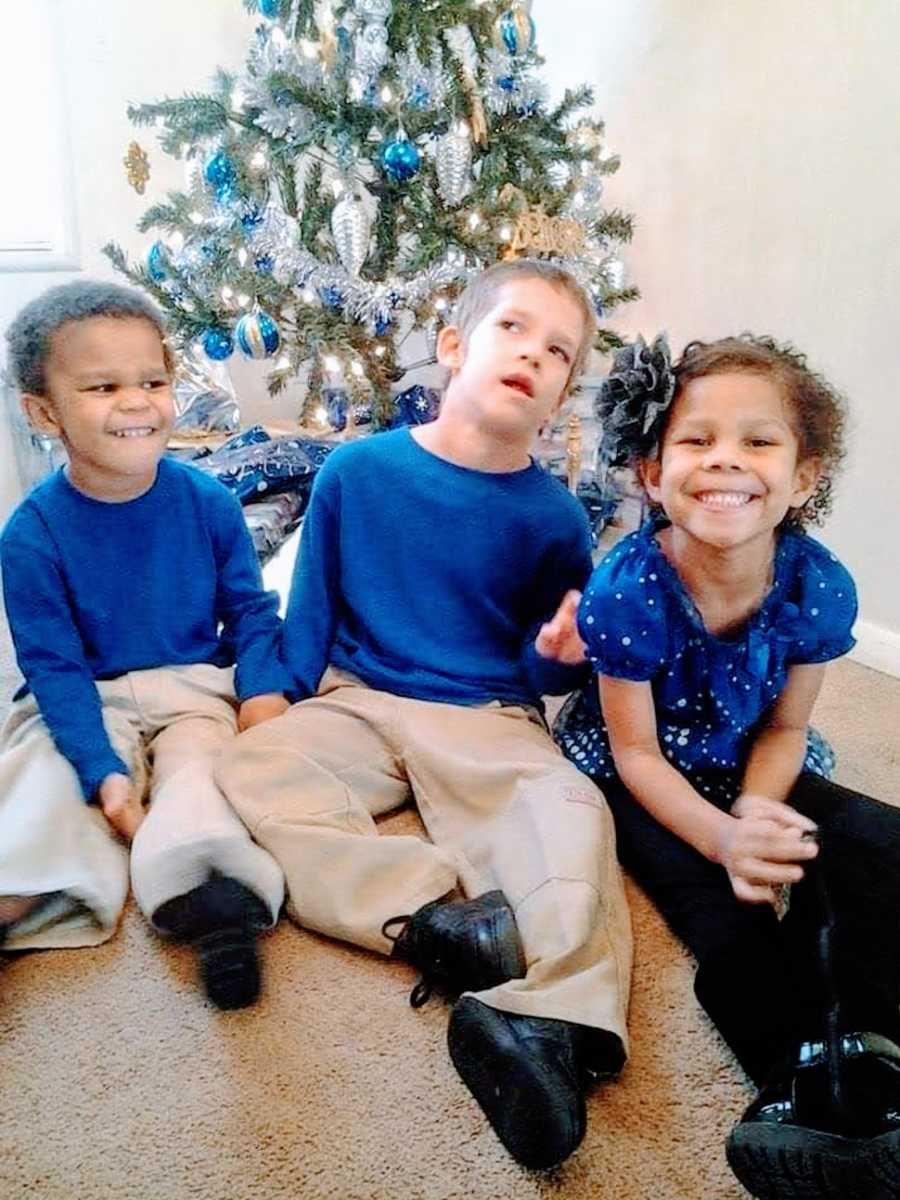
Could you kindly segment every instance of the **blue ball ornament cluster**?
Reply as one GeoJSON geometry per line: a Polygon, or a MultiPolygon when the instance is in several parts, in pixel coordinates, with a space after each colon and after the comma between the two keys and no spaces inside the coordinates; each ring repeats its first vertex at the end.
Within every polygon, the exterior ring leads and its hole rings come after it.
{"type": "Polygon", "coordinates": [[[239,321],[236,328],[236,340],[239,348],[244,356],[251,359],[261,359],[269,357],[277,351],[281,341],[278,325],[266,311],[258,310],[256,312],[243,316],[239,321]]]}
{"type": "Polygon", "coordinates": [[[396,182],[401,183],[406,182],[415,176],[419,169],[421,160],[420,154],[414,143],[402,137],[385,142],[380,155],[381,165],[388,176],[396,182]]]}
{"type": "Polygon", "coordinates": [[[201,341],[204,351],[209,358],[215,361],[222,361],[230,357],[234,348],[234,342],[230,333],[226,330],[219,328],[210,328],[202,334],[201,341]]]}

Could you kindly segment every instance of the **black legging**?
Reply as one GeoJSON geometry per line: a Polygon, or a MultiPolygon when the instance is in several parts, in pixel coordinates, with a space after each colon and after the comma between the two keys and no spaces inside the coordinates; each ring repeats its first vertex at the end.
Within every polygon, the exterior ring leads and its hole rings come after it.
{"type": "Polygon", "coordinates": [[[819,857],[806,867],[805,879],[792,887],[789,913],[779,922],[771,906],[745,903],[735,897],[727,873],[660,825],[617,781],[600,783],[615,817],[620,861],[650,896],[671,927],[697,958],[694,992],[748,1074],[760,1085],[778,1070],[799,1041],[821,1039],[824,1027],[824,982],[817,951],[817,939],[824,917],[818,882],[824,882],[836,922],[832,965],[843,1031],[876,1031],[894,1040],[900,1039],[900,949],[897,926],[900,909],[900,810],[808,773],[803,773],[791,793],[789,803],[818,824],[821,838],[819,857]]]}

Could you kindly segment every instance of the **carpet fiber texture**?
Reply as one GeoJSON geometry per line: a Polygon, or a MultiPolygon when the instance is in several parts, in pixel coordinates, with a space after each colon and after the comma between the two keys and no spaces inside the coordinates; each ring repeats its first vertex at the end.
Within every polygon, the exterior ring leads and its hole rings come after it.
{"type": "MultiPolygon", "coordinates": [[[[598,1087],[589,1097],[589,1129],[583,1146],[561,1169],[543,1175],[522,1170],[507,1157],[450,1064],[445,1047],[448,1008],[438,998],[417,1012],[406,1001],[415,977],[409,968],[298,929],[286,920],[263,940],[264,994],[255,1009],[218,1013],[202,997],[191,952],[159,941],[130,904],[117,937],[101,948],[11,955],[0,966],[0,1200],[325,1200],[573,1200],[587,1196],[617,1200],[737,1200],[745,1194],[724,1163],[723,1139],[752,1096],[750,1086],[692,997],[692,964],[640,891],[628,883],[637,946],[630,1022],[634,1049],[620,1081],[598,1087]]],[[[832,667],[815,718],[839,749],[841,780],[898,803],[900,682],[845,661],[832,667]]],[[[0,646],[0,696],[10,696],[15,675],[5,640],[0,646]]],[[[411,811],[385,821],[383,834],[416,827],[411,811]]]]}

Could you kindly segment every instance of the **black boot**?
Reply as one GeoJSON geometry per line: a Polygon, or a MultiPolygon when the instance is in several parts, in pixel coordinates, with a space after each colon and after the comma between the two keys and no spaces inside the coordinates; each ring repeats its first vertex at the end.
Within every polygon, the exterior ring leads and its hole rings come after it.
{"type": "Polygon", "coordinates": [[[236,1009],[252,1005],[259,996],[261,982],[256,940],[258,930],[270,924],[270,914],[262,900],[248,888],[233,878],[215,874],[204,884],[163,904],[154,912],[152,920],[157,928],[180,941],[190,943],[197,952],[205,993],[215,1006],[224,1010],[236,1009]]]}
{"type": "Polygon", "coordinates": [[[410,1004],[417,1008],[428,1000],[435,986],[456,995],[463,991],[481,991],[525,975],[526,966],[513,912],[502,892],[496,889],[470,901],[434,902],[426,904],[411,915],[395,917],[384,923],[382,934],[394,942],[394,955],[417,968],[423,976],[411,993],[410,1004]],[[388,932],[393,925],[401,926],[396,933],[388,932]]]}
{"type": "MultiPolygon", "coordinates": [[[[488,1119],[505,1148],[522,1165],[536,1170],[558,1166],[580,1145],[587,1127],[583,1087],[598,1067],[595,1054],[592,1064],[584,1062],[583,1039],[594,1031],[566,1021],[522,1016],[496,1010],[467,995],[455,1004],[448,1029],[448,1048],[455,1067],[488,1119]]],[[[625,1061],[620,1040],[610,1033],[604,1036],[615,1043],[615,1070],[625,1061]]]]}
{"type": "Polygon", "coordinates": [[[900,1195],[900,1050],[894,1042],[876,1033],[843,1033],[841,1008],[835,976],[835,917],[826,886],[823,863],[817,861],[813,869],[823,918],[817,943],[824,1004],[824,1035],[821,1040],[802,1042],[793,1061],[775,1082],[764,1088],[725,1143],[729,1165],[750,1193],[761,1200],[893,1200],[900,1195]]]}

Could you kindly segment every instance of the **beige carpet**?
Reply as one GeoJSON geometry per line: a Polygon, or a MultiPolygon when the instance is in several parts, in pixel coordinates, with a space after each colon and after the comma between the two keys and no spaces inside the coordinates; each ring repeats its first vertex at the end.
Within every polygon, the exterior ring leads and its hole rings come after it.
{"type": "MultiPolygon", "coordinates": [[[[0,966],[0,1192],[1,1200],[189,1200],[487,1200],[594,1197],[610,1200],[734,1200],[745,1195],[727,1171],[722,1139],[752,1095],[743,1077],[692,998],[690,962],[637,889],[629,886],[636,934],[636,962],[631,1019],[634,1052],[619,1083],[601,1087],[589,1099],[589,1130],[583,1146],[563,1168],[546,1176],[524,1172],[506,1156],[450,1065],[445,1049],[447,1009],[439,999],[417,1013],[405,1002],[414,978],[411,970],[282,924],[264,943],[266,993],[255,1010],[229,1015],[212,1011],[196,987],[191,953],[159,943],[130,907],[118,937],[99,949],[22,954],[0,966]]],[[[816,718],[840,749],[842,779],[898,803],[898,719],[900,682],[848,663],[833,667],[816,718]]],[[[12,677],[7,645],[0,643],[0,697],[9,696],[12,677]]],[[[410,826],[412,814],[400,814],[384,830],[410,826]]]]}

